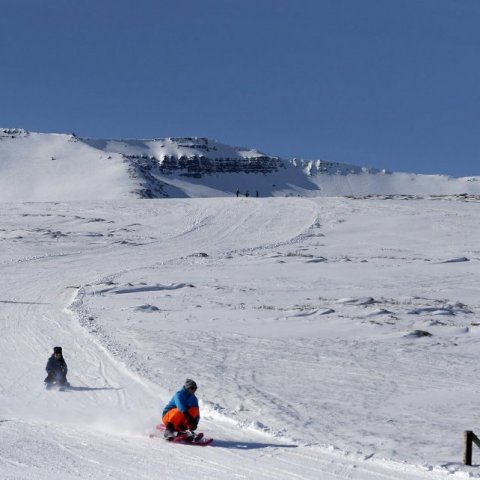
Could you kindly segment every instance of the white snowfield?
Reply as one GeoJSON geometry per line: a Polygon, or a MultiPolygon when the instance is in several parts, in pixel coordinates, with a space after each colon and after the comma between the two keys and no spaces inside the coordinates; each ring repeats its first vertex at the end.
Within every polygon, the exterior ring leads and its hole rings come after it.
{"type": "Polygon", "coordinates": [[[480,478],[480,450],[474,450],[474,467],[462,466],[463,430],[480,431],[479,395],[480,297],[480,210],[478,202],[459,200],[396,200],[328,198],[217,198],[2,204],[0,230],[0,478],[4,480],[135,479],[290,479],[355,480],[480,478]],[[197,380],[202,417],[199,430],[216,440],[209,447],[174,445],[148,435],[160,421],[162,408],[187,377],[197,380]],[[69,369],[70,392],[46,391],[43,386],[46,360],[56,344],[62,346],[69,369]]]}

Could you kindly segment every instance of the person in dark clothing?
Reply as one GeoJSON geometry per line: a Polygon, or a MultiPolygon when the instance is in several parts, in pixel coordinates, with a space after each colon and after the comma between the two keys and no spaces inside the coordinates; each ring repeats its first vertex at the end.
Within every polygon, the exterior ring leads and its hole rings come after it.
{"type": "Polygon", "coordinates": [[[46,370],[48,374],[44,381],[47,387],[51,386],[56,383],[62,386],[68,386],[69,384],[66,377],[67,376],[68,368],[64,358],[63,357],[62,347],[54,347],[53,353],[47,361],[46,370]]]}

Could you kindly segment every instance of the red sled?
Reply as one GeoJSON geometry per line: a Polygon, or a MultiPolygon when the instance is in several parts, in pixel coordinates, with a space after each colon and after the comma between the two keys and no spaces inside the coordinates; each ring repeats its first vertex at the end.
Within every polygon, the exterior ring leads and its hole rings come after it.
{"type": "MultiPolygon", "coordinates": [[[[209,445],[213,442],[214,438],[205,438],[203,433],[199,433],[193,438],[188,435],[187,432],[178,432],[176,436],[171,440],[171,443],[176,443],[188,445],[205,446],[209,445]]],[[[156,425],[156,430],[165,431],[166,429],[165,425],[161,424],[156,425]]],[[[155,433],[151,433],[150,438],[160,437],[155,433]]]]}

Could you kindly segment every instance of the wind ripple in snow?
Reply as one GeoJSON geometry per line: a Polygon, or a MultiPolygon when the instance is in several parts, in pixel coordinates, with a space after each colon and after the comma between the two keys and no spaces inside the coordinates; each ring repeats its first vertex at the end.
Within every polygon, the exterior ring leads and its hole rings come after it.
{"type": "Polygon", "coordinates": [[[449,259],[439,262],[439,263],[443,264],[452,263],[457,263],[466,262],[470,261],[470,259],[466,257],[462,256],[463,257],[460,257],[449,259]]]}
{"type": "Polygon", "coordinates": [[[171,283],[173,284],[165,285],[159,284],[153,285],[137,286],[139,287],[132,286],[130,287],[110,288],[94,291],[95,294],[109,293],[120,294],[124,294],[146,292],[151,292],[167,290],[175,290],[187,287],[193,288],[195,286],[191,284],[181,283],[171,283]]]}
{"type": "Polygon", "coordinates": [[[363,314],[363,318],[367,318],[384,315],[391,315],[393,312],[390,311],[382,308],[378,309],[376,309],[364,315],[363,314]]]}
{"type": "Polygon", "coordinates": [[[346,297],[348,298],[344,298],[337,300],[337,304],[354,305],[360,306],[373,304],[375,302],[374,298],[370,297],[346,297]]]}

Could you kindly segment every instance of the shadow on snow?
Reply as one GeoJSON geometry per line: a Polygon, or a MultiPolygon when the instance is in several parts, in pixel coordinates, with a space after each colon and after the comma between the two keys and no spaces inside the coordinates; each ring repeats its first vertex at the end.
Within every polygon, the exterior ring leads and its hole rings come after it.
{"type": "Polygon", "coordinates": [[[92,391],[111,390],[120,390],[124,388],[106,387],[90,387],[74,386],[70,386],[66,389],[69,391],[92,391]]]}
{"type": "Polygon", "coordinates": [[[244,450],[259,449],[272,447],[289,448],[296,448],[299,446],[292,444],[283,444],[265,443],[253,442],[233,441],[215,440],[211,445],[211,447],[221,448],[236,449],[244,450]]]}

